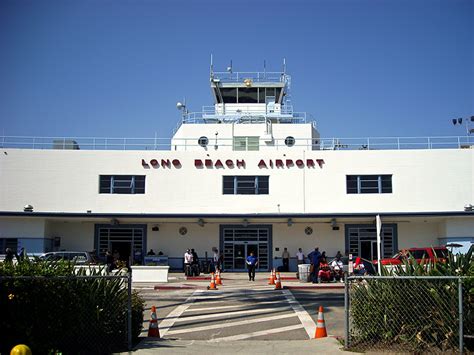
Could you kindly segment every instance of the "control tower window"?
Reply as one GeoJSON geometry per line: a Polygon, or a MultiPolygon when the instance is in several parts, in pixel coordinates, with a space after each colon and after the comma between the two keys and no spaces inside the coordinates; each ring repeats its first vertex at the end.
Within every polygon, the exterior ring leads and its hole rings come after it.
{"type": "Polygon", "coordinates": [[[261,103],[266,103],[265,94],[265,88],[259,88],[258,90],[259,95],[258,102],[261,103]]]}
{"type": "Polygon", "coordinates": [[[239,88],[238,95],[238,102],[241,103],[258,103],[258,89],[256,88],[239,88]]]}
{"type": "Polygon", "coordinates": [[[282,88],[260,88],[259,97],[259,102],[262,103],[268,103],[268,99],[265,98],[271,97],[274,98],[274,102],[277,103],[279,102],[279,98],[281,93],[282,88]]]}
{"type": "Polygon", "coordinates": [[[224,103],[237,103],[237,89],[235,88],[221,88],[221,92],[223,99],[224,103]]]}

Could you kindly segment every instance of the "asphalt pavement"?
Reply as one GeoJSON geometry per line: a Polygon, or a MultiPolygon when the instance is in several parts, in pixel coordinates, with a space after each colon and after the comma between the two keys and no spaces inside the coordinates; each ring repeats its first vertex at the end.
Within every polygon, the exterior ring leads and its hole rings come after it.
{"type": "Polygon", "coordinates": [[[170,274],[171,282],[165,285],[134,285],[146,300],[146,306],[143,339],[134,351],[145,353],[152,351],[182,353],[206,351],[218,346],[224,346],[232,353],[254,351],[259,348],[258,353],[290,353],[295,351],[289,344],[297,346],[299,350],[334,352],[342,351],[342,346],[338,339],[344,336],[344,291],[340,285],[316,285],[312,287],[293,278],[294,274],[286,276],[281,290],[274,290],[274,285],[268,285],[268,274],[258,274],[255,282],[249,281],[244,273],[223,274],[223,285],[216,290],[207,290],[210,281],[204,279],[187,280],[180,274],[170,274]],[[152,305],[156,306],[161,339],[146,338],[150,311],[152,305]],[[318,313],[320,304],[324,307],[324,315],[329,338],[314,339],[318,313]]]}

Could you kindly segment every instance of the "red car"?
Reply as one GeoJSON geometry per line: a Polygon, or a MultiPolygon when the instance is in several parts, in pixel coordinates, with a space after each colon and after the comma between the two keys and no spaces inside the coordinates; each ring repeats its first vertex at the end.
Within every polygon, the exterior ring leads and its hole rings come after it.
{"type": "MultiPolygon", "coordinates": [[[[419,264],[423,258],[427,262],[445,262],[448,256],[448,249],[445,247],[427,247],[425,248],[412,248],[401,251],[395,255],[391,258],[386,258],[381,260],[382,265],[399,265],[403,264],[405,259],[406,259],[410,256],[414,258],[419,264]]],[[[377,260],[375,260],[373,264],[377,264],[377,260]]]]}

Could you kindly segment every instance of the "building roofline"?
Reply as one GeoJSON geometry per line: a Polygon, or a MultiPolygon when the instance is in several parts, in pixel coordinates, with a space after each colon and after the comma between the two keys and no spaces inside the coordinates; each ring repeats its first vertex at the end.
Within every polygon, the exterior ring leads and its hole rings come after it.
{"type": "Polygon", "coordinates": [[[215,219],[246,218],[273,219],[278,218],[301,218],[305,219],[312,218],[318,219],[321,218],[363,218],[372,217],[379,215],[382,217],[469,217],[474,216],[474,211],[448,211],[426,212],[374,212],[352,213],[247,213],[237,214],[233,213],[229,214],[207,213],[93,213],[71,212],[32,212],[10,211],[0,211],[0,217],[45,217],[68,218],[89,218],[93,219],[108,218],[154,219],[161,218],[172,219],[195,218],[211,218],[215,219]]]}

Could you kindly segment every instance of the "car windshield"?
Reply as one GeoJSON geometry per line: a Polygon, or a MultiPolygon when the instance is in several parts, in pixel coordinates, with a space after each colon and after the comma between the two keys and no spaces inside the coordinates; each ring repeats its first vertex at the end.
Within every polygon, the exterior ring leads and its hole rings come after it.
{"type": "Polygon", "coordinates": [[[441,258],[447,258],[448,256],[448,250],[446,249],[435,249],[434,251],[436,255],[436,257],[441,258]]]}

